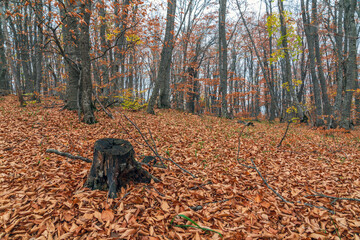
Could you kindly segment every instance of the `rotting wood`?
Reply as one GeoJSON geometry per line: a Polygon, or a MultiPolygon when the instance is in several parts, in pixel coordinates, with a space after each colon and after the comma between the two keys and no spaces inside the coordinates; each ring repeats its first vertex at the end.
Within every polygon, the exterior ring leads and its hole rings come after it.
{"type": "Polygon", "coordinates": [[[114,199],[117,195],[117,192],[123,187],[125,187],[131,181],[137,183],[149,183],[153,179],[156,183],[161,181],[149,173],[149,172],[142,168],[141,164],[134,159],[135,153],[131,144],[127,141],[122,139],[105,138],[96,141],[94,147],[94,156],[93,161],[85,186],[92,189],[107,190],[109,191],[109,197],[114,199]]]}

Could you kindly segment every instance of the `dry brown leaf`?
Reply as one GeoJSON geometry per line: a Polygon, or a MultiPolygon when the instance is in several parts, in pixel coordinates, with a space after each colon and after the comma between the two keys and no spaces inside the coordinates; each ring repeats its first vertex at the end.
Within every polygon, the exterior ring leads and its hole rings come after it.
{"type": "Polygon", "coordinates": [[[162,201],[161,205],[161,209],[166,212],[169,212],[169,208],[170,208],[167,202],[166,201],[162,201]]]}
{"type": "Polygon", "coordinates": [[[114,217],[114,214],[112,210],[110,209],[106,209],[108,210],[104,210],[101,214],[101,218],[104,222],[111,221],[109,222],[113,221],[114,217]]]}

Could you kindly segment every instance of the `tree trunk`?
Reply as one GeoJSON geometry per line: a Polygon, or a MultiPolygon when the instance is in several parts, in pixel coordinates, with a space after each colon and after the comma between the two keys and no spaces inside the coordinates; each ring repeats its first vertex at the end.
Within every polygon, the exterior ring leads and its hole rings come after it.
{"type": "Polygon", "coordinates": [[[166,27],[165,38],[161,54],[161,58],[159,67],[158,71],[158,75],[156,80],[155,85],[150,98],[147,109],[147,113],[154,114],[154,107],[160,90],[160,107],[165,108],[170,108],[170,90],[169,86],[170,82],[170,69],[172,57],[172,53],[174,46],[174,30],[175,18],[176,4],[176,0],[168,0],[167,16],[166,27]]]}
{"type": "Polygon", "coordinates": [[[145,170],[141,166],[134,158],[135,153],[132,146],[128,141],[120,139],[105,138],[96,141],[94,147],[94,154],[93,161],[85,186],[92,189],[107,190],[109,191],[109,197],[115,198],[119,190],[131,181],[145,183],[149,183],[153,177],[145,170]]]}
{"type": "Polygon", "coordinates": [[[118,48],[116,51],[116,57],[118,62],[117,69],[117,74],[120,74],[120,77],[117,77],[115,88],[115,91],[122,91],[125,87],[125,60],[126,54],[125,56],[127,46],[126,45],[127,43],[125,35],[127,26],[128,11],[127,9],[130,3],[130,0],[124,0],[122,3],[121,10],[119,10],[119,5],[118,0],[116,0],[115,3],[115,15],[119,15],[118,11],[121,11],[120,16],[120,21],[119,26],[121,35],[118,42],[118,48]]]}
{"type": "Polygon", "coordinates": [[[314,37],[316,63],[318,71],[320,85],[322,93],[323,110],[324,114],[330,116],[332,113],[332,109],[328,95],[327,90],[327,88],[325,76],[322,64],[322,60],[320,50],[319,35],[318,33],[319,23],[317,11],[317,0],[312,0],[312,22],[314,23],[313,30],[313,39],[314,37]]]}
{"type": "Polygon", "coordinates": [[[219,57],[220,89],[219,89],[221,96],[221,116],[223,117],[228,117],[227,102],[226,98],[227,92],[227,50],[226,29],[226,0],[219,0],[220,7],[219,12],[219,57]]]}
{"type": "MultiPolygon", "coordinates": [[[[8,73],[7,66],[5,51],[5,38],[3,32],[4,31],[6,26],[4,21],[3,14],[0,17],[0,95],[6,95],[10,93],[10,87],[9,82],[7,77],[8,73]]],[[[2,7],[1,3],[0,2],[0,7],[2,7]]]]}
{"type": "Polygon", "coordinates": [[[78,43],[78,32],[77,19],[72,13],[75,11],[76,5],[71,3],[70,0],[66,0],[65,3],[66,9],[61,9],[61,14],[64,19],[62,31],[64,43],[64,49],[66,56],[64,56],[68,59],[64,59],[65,65],[65,70],[67,74],[66,99],[66,108],[70,110],[78,110],[78,104],[79,76],[79,72],[74,65],[74,63],[69,61],[70,59],[76,62],[76,51],[78,43]]]}
{"type": "Polygon", "coordinates": [[[341,116],[341,121],[340,123],[341,127],[348,129],[351,128],[351,109],[353,93],[355,87],[355,83],[357,74],[357,62],[356,58],[357,54],[357,50],[356,45],[357,35],[355,19],[355,12],[357,0],[345,0],[345,17],[346,21],[344,21],[344,26],[346,38],[349,47],[348,56],[346,63],[345,86],[345,94],[344,98],[342,111],[341,116]]]}
{"type": "MultiPolygon", "coordinates": [[[[38,25],[36,29],[37,30],[35,34],[37,34],[37,42],[35,46],[35,63],[36,67],[35,86],[35,92],[37,102],[40,102],[40,97],[41,89],[43,74],[43,48],[43,41],[42,26],[38,20],[34,22],[38,25]]],[[[39,0],[38,5],[39,5],[37,11],[38,11],[37,15],[40,16],[40,19],[43,19],[43,4],[42,0],[39,0]]]]}
{"type": "Polygon", "coordinates": [[[302,15],[304,26],[305,33],[308,45],[309,56],[310,66],[311,79],[313,84],[313,94],[315,102],[315,126],[320,126],[324,124],[324,122],[321,117],[322,113],[322,109],[320,95],[320,88],[318,79],[316,74],[315,51],[315,40],[314,36],[315,32],[314,27],[310,22],[310,18],[308,14],[308,6],[305,6],[304,1],[305,0],[301,0],[302,14],[302,15]]]}
{"type": "Polygon", "coordinates": [[[81,3],[81,12],[83,17],[84,23],[80,24],[79,44],[78,48],[79,52],[79,57],[81,64],[80,83],[81,81],[81,109],[84,115],[84,122],[88,124],[92,124],[96,122],[95,117],[93,112],[92,93],[91,67],[90,50],[90,35],[89,30],[90,26],[91,6],[91,0],[85,0],[83,5],[81,3]]]}
{"type": "Polygon", "coordinates": [[[288,42],[286,24],[284,17],[284,13],[283,2],[282,0],[278,0],[278,5],[280,17],[280,22],[281,26],[280,26],[283,50],[285,54],[285,71],[284,82],[288,84],[289,89],[288,90],[292,101],[293,101],[295,108],[296,106],[297,112],[296,114],[302,121],[305,117],[304,112],[301,105],[300,104],[295,93],[292,81],[291,65],[290,60],[290,56],[288,46],[288,42]]]}
{"type": "MultiPolygon", "coordinates": [[[[103,5],[100,7],[99,14],[102,20],[100,30],[100,36],[101,52],[105,52],[108,47],[108,45],[106,39],[106,5],[104,0],[102,0],[101,4],[103,5]]],[[[100,71],[102,78],[102,84],[109,84],[109,80],[108,61],[108,54],[106,54],[102,57],[102,61],[100,61],[100,71]]],[[[107,85],[107,86],[102,89],[102,92],[104,96],[108,96],[110,92],[110,86],[107,85]]]]}

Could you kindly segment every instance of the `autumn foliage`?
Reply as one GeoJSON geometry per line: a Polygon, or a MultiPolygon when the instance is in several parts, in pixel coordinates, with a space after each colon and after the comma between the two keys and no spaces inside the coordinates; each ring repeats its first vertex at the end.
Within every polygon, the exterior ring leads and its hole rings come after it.
{"type": "MultiPolygon", "coordinates": [[[[204,239],[221,239],[219,234],[195,228],[180,228],[170,224],[171,220],[179,214],[185,215],[201,226],[218,232],[226,239],[359,239],[360,216],[360,203],[356,201],[340,200],[316,196],[315,192],[335,197],[360,198],[359,131],[325,130],[311,128],[305,125],[292,124],[281,147],[276,147],[283,135],[286,124],[255,122],[253,127],[247,127],[242,134],[238,161],[237,163],[238,135],[244,126],[234,120],[188,114],[172,110],[161,110],[155,115],[148,115],[142,111],[134,112],[115,108],[111,109],[115,119],[109,119],[101,112],[96,112],[96,116],[100,121],[93,125],[87,125],[78,121],[75,113],[61,109],[60,101],[46,98],[41,104],[31,103],[25,108],[17,107],[15,95],[0,99],[0,221],[0,239],[204,239]],[[198,177],[194,179],[168,161],[168,169],[145,167],[163,182],[131,185],[121,191],[117,199],[107,198],[107,191],[92,191],[83,187],[91,164],[46,153],[46,149],[53,148],[92,159],[94,141],[109,137],[129,140],[134,147],[137,161],[141,160],[141,155],[153,155],[143,143],[139,134],[119,112],[123,112],[146,133],[150,128],[160,154],[171,159],[198,177]],[[270,186],[294,204],[288,204],[278,198],[264,183],[256,172],[239,164],[251,165],[251,158],[270,186]],[[307,204],[323,207],[329,210],[306,206],[307,204]]],[[[191,224],[178,216],[173,222],[178,225],[191,224]]]]}

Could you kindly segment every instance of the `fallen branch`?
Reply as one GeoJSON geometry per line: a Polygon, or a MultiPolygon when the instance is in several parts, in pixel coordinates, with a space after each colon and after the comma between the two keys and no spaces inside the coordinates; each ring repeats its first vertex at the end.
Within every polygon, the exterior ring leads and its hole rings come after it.
{"type": "MultiPolygon", "coordinates": [[[[75,156],[68,153],[57,151],[59,150],[51,149],[47,149],[46,152],[49,153],[53,153],[57,154],[61,156],[67,157],[71,159],[81,160],[86,162],[88,163],[92,163],[92,160],[84,157],[79,156],[75,156]]],[[[162,182],[159,179],[154,176],[144,169],[146,175],[148,175],[148,177],[152,179],[156,182],[162,182]]],[[[142,166],[143,165],[139,162],[135,161],[136,167],[141,168],[142,166]]]]}
{"type": "Polygon", "coordinates": [[[326,198],[333,199],[331,203],[332,206],[336,201],[348,200],[346,201],[355,201],[360,202],[360,199],[355,198],[351,198],[337,197],[330,196],[320,193],[310,190],[316,194],[304,196],[307,197],[322,197],[326,198]]]}
{"type": "Polygon", "coordinates": [[[250,159],[253,165],[254,166],[250,166],[240,163],[239,161],[239,164],[245,167],[253,169],[257,172],[267,187],[272,191],[282,200],[287,203],[294,203],[292,202],[287,200],[283,197],[275,190],[270,186],[266,180],[262,175],[261,173],[257,168],[253,160],[254,159],[250,159]]]}
{"type": "Polygon", "coordinates": [[[321,209],[326,210],[332,214],[336,214],[335,213],[334,211],[322,206],[313,205],[308,203],[303,203],[299,201],[295,202],[294,202],[287,200],[280,194],[270,186],[266,180],[262,175],[261,173],[257,168],[253,160],[254,159],[250,159],[253,165],[254,166],[249,166],[241,163],[238,161],[240,165],[241,165],[248,168],[254,169],[258,174],[261,178],[267,187],[274,193],[283,201],[290,204],[299,203],[297,204],[302,204],[309,207],[313,207],[321,209]]]}
{"type": "Polygon", "coordinates": [[[68,153],[57,151],[59,150],[51,149],[47,149],[46,152],[49,153],[53,153],[57,154],[61,156],[67,157],[71,159],[80,160],[84,161],[88,163],[92,163],[92,160],[84,157],[79,156],[75,156],[68,153]]]}
{"type": "Polygon", "coordinates": [[[110,103],[106,106],[105,105],[105,109],[106,109],[114,104],[119,102],[120,101],[116,100],[110,103]]]}
{"type": "MultiPolygon", "coordinates": [[[[132,124],[141,136],[144,141],[146,144],[159,160],[164,166],[166,166],[165,165],[162,160],[166,160],[170,161],[176,166],[184,172],[190,175],[194,178],[196,178],[197,177],[185,169],[183,168],[170,158],[165,158],[159,155],[158,151],[157,150],[156,145],[151,132],[149,128],[149,133],[153,142],[154,146],[151,145],[146,138],[138,126],[122,112],[118,112],[121,114],[132,124]]],[[[130,137],[130,135],[126,129],[122,126],[124,129],[128,134],[130,137]]],[[[144,146],[143,143],[142,145],[144,146]]]]}
{"type": "Polygon", "coordinates": [[[109,112],[108,112],[104,106],[103,106],[98,97],[96,93],[94,94],[96,99],[96,100],[99,104],[103,111],[112,119],[114,119],[113,115],[109,112]]]}
{"type": "Polygon", "coordinates": [[[290,125],[292,121],[290,120],[289,119],[286,130],[282,138],[277,146],[278,147],[280,147],[282,143],[285,138],[288,131],[290,125]]]}
{"type": "Polygon", "coordinates": [[[245,125],[244,125],[240,133],[239,132],[238,141],[238,148],[237,155],[237,159],[239,159],[240,147],[240,142],[241,144],[240,140],[243,133],[243,132],[247,126],[250,126],[247,124],[245,125]]]}
{"type": "Polygon", "coordinates": [[[189,207],[191,209],[195,211],[202,210],[204,206],[215,203],[221,203],[229,201],[229,199],[225,199],[223,200],[217,201],[205,203],[204,205],[200,205],[189,207]]]}
{"type": "Polygon", "coordinates": [[[190,175],[194,178],[195,178],[197,177],[185,169],[183,168],[179,165],[173,160],[170,158],[165,158],[160,156],[160,158],[166,160],[170,161],[176,166],[184,172],[190,175]]]}
{"type": "Polygon", "coordinates": [[[213,184],[212,181],[209,181],[203,184],[199,184],[201,185],[190,188],[190,190],[196,190],[200,188],[201,187],[211,184],[213,184]]]}

